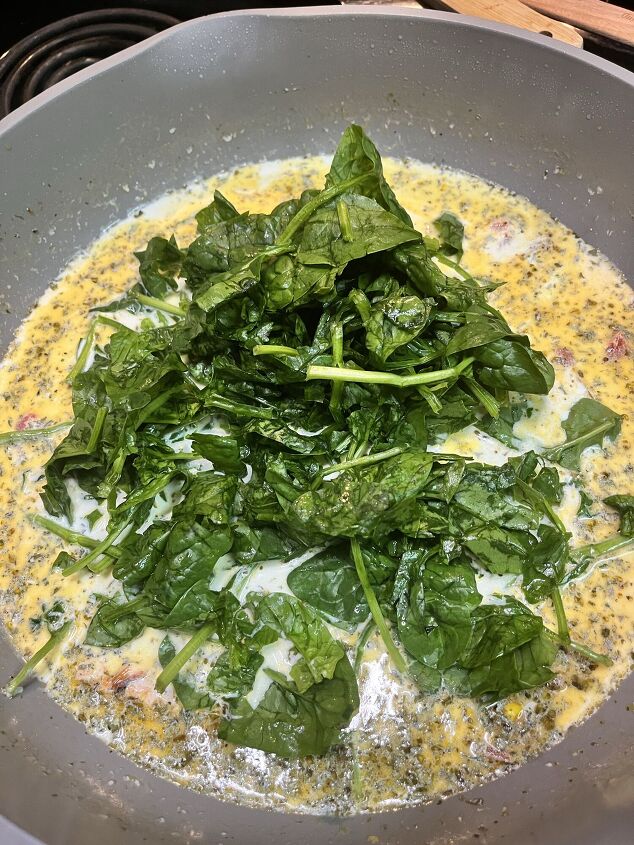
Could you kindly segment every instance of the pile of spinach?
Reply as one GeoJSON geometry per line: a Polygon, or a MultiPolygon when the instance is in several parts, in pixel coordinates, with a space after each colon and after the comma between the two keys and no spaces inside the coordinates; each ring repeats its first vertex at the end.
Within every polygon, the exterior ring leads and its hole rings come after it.
{"type": "Polygon", "coordinates": [[[554,462],[576,470],[582,449],[618,435],[621,418],[591,398],[578,401],[564,424],[567,442],[541,456],[531,451],[498,467],[428,449],[471,423],[505,443],[515,443],[512,428],[523,408],[510,393],[547,394],[554,382],[553,367],[486,300],[494,285],[474,279],[459,263],[463,250],[463,226],[450,212],[436,220],[438,239],[421,236],[385,180],[378,151],[360,127],[350,125],[338,146],[323,190],[308,190],[263,215],[239,211],[221,194],[197,214],[198,235],[188,247],[156,236],[139,256],[140,282],[122,298],[99,311],[72,374],[74,422],[45,467],[44,506],[53,519],[38,517],[40,524],[86,551],[73,557],[62,551],[55,563],[66,575],[111,570],[117,590],[100,598],[85,641],[92,646],[117,649],[150,626],[167,632],[160,649],[159,691],[171,684],[186,710],[224,705],[219,734],[222,739],[289,757],[325,753],[338,739],[359,705],[356,672],[368,634],[377,629],[397,671],[408,672],[425,693],[444,687],[489,701],[548,682],[558,647],[577,649],[595,662],[608,660],[571,641],[559,589],[601,555],[632,541],[632,497],[618,497],[625,533],[605,543],[575,551],[555,510],[563,490],[554,462]],[[73,519],[69,479],[108,510],[108,533],[100,541],[62,527],[73,519]],[[291,594],[249,590],[249,572],[278,560],[288,561],[315,548],[287,577],[291,594]],[[484,604],[476,586],[476,571],[520,576],[525,603],[510,595],[484,604]],[[203,687],[187,673],[187,661],[209,640],[223,647],[203,687]],[[267,667],[262,651],[282,638],[293,655],[288,675],[267,667]],[[331,630],[353,631],[364,626],[358,655],[350,655],[331,630]],[[554,604],[559,626],[551,632],[531,608],[549,598],[554,604]],[[151,314],[135,332],[115,320],[119,310],[151,314]],[[104,348],[94,345],[95,328],[102,323],[114,329],[104,348]],[[259,672],[269,685],[258,701],[249,696],[259,672]],[[190,640],[177,652],[173,632],[185,633],[190,640]]]}

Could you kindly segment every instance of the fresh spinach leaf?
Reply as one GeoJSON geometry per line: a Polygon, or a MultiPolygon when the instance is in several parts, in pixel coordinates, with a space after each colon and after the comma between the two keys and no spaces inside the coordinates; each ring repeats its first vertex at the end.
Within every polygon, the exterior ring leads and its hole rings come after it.
{"type": "Polygon", "coordinates": [[[579,470],[582,453],[591,446],[602,446],[606,437],[613,440],[618,436],[621,428],[621,416],[612,411],[596,400],[584,397],[575,404],[562,424],[566,435],[566,440],[562,445],[549,449],[542,453],[544,457],[568,469],[579,470]]]}
{"type": "Polygon", "coordinates": [[[296,498],[291,507],[291,513],[299,526],[328,537],[361,537],[370,538],[384,534],[404,520],[406,508],[424,488],[431,471],[434,456],[421,449],[412,448],[398,455],[368,467],[354,468],[341,473],[331,481],[325,481],[319,489],[305,492],[296,498]]]}
{"type": "Polygon", "coordinates": [[[420,663],[438,670],[447,669],[458,661],[471,639],[473,627],[472,613],[482,599],[476,588],[474,571],[467,561],[453,561],[448,564],[432,559],[425,562],[422,572],[411,572],[407,601],[404,593],[399,599],[398,624],[399,636],[405,648],[420,663]]]}
{"type": "Polygon", "coordinates": [[[523,341],[501,338],[474,349],[472,353],[476,360],[474,368],[478,378],[483,385],[490,387],[516,391],[529,394],[548,394],[554,383],[554,370],[543,354],[534,350],[523,341]]]}
{"type": "Polygon", "coordinates": [[[293,570],[287,578],[287,582],[294,595],[305,603],[313,607],[327,622],[351,631],[369,616],[369,609],[353,563],[344,547],[338,546],[317,554],[305,561],[293,570]]]}
{"type": "Polygon", "coordinates": [[[139,273],[145,289],[150,296],[161,298],[176,289],[175,277],[178,273],[181,267],[184,255],[177,245],[173,235],[169,240],[161,237],[152,237],[144,251],[135,253],[135,255],[139,261],[139,273]]]}
{"type": "MultiPolygon", "coordinates": [[[[564,421],[566,442],[541,456],[521,450],[513,425],[532,410],[523,394],[547,394],[554,380],[551,364],[486,301],[497,282],[479,282],[461,266],[464,226],[449,210],[435,221],[440,239],[420,236],[384,178],[380,154],[359,126],[350,126],[342,137],[324,186],[284,200],[268,214],[240,212],[220,193],[196,215],[198,235],[182,249],[173,238],[153,237],[139,258],[139,279],[121,299],[96,310],[124,310],[141,317],[137,331],[105,316],[96,317],[70,374],[74,420],[46,465],[42,503],[55,520],[36,515],[35,521],[85,554],[58,553],[66,577],[87,566],[96,573],[111,570],[123,593],[100,597],[86,639],[92,647],[118,648],[149,627],[187,632],[188,640],[178,653],[167,636],[160,647],[159,694],[171,684],[186,710],[227,706],[219,733],[225,740],[288,757],[326,753],[338,740],[359,704],[356,677],[341,640],[365,622],[354,665],[362,662],[365,640],[375,626],[396,672],[409,672],[421,691],[480,697],[487,702],[550,680],[557,647],[576,650],[598,663],[608,659],[571,640],[560,590],[597,560],[630,546],[634,529],[632,496],[613,496],[605,501],[621,513],[621,535],[573,550],[555,506],[563,500],[563,483],[546,458],[577,470],[583,449],[619,435],[620,417],[596,401],[582,398],[564,421]],[[472,425],[522,453],[499,467],[442,452],[446,436],[472,425]],[[482,606],[475,575],[483,569],[498,575],[521,575],[527,602],[553,601],[559,631],[546,631],[540,617],[508,595],[482,606]],[[223,647],[202,688],[186,663],[211,640],[223,647]],[[292,594],[250,590],[249,583],[266,586],[266,570],[304,556],[286,578],[292,594]],[[264,647],[281,640],[289,656],[284,674],[266,667],[264,647]],[[72,504],[83,494],[88,517],[78,531],[72,504]],[[96,327],[112,332],[104,346],[96,327]]],[[[8,687],[11,693],[72,624],[64,606],[57,621],[42,617],[52,635],[8,687]]]]}
{"type": "Polygon", "coordinates": [[[547,598],[562,582],[569,556],[569,550],[566,536],[551,526],[542,525],[539,530],[537,542],[531,549],[524,562],[522,587],[527,600],[533,604],[547,598]]]}
{"type": "MultiPolygon", "coordinates": [[[[196,689],[194,685],[177,678],[172,682],[174,690],[184,709],[191,711],[202,709],[206,709],[212,706],[214,702],[214,698],[208,692],[196,689]]],[[[176,654],[175,648],[169,636],[165,636],[159,647],[158,655],[160,664],[163,668],[169,664],[176,654]]]]}
{"type": "Polygon", "coordinates": [[[384,208],[400,219],[408,226],[412,226],[411,218],[397,200],[392,190],[384,178],[381,159],[377,149],[361,127],[353,124],[345,130],[333,158],[330,170],[326,180],[326,185],[337,185],[353,177],[362,176],[366,178],[356,187],[359,192],[373,199],[384,208]]]}
{"type": "Polygon", "coordinates": [[[371,305],[361,291],[353,290],[350,295],[359,310],[366,332],[366,345],[372,357],[384,364],[398,348],[403,346],[416,338],[427,326],[434,300],[422,299],[417,296],[397,291],[371,305]]]}
{"type": "Polygon", "coordinates": [[[213,463],[215,469],[221,472],[242,476],[246,473],[246,466],[244,460],[248,455],[248,448],[240,443],[236,437],[223,435],[195,433],[191,438],[193,445],[193,451],[200,456],[209,460],[213,463]]]}
{"type": "Polygon", "coordinates": [[[341,740],[341,729],[347,725],[359,706],[358,690],[355,675],[348,658],[344,656],[337,664],[333,676],[309,687],[303,693],[299,692],[294,684],[278,674],[271,673],[273,682],[256,708],[252,708],[246,698],[242,698],[221,723],[218,730],[219,737],[230,743],[259,749],[290,759],[312,755],[322,755],[341,740]]]}
{"type": "Polygon", "coordinates": [[[469,674],[469,680],[471,695],[482,698],[491,703],[520,691],[540,686],[551,680],[555,675],[551,668],[556,656],[557,646],[543,630],[542,632],[519,647],[493,660],[488,664],[472,669],[469,674]]]}
{"type": "Polygon", "coordinates": [[[112,597],[103,599],[89,625],[84,642],[88,645],[106,648],[117,648],[134,639],[142,633],[146,624],[133,612],[107,619],[107,613],[113,611],[125,610],[127,602],[124,596],[119,593],[112,597]]]}
{"type": "Polygon", "coordinates": [[[464,225],[452,212],[443,212],[440,216],[433,221],[435,227],[443,243],[443,252],[448,255],[455,255],[457,261],[460,261],[463,251],[464,225]]]}
{"type": "Polygon", "coordinates": [[[620,520],[619,533],[625,537],[630,537],[634,536],[634,495],[613,495],[604,499],[605,504],[619,512],[620,516],[620,520]]]}
{"type": "Polygon", "coordinates": [[[342,645],[331,636],[323,622],[311,607],[300,601],[295,597],[280,593],[270,593],[264,596],[251,594],[246,602],[257,622],[255,628],[264,627],[272,629],[291,641],[300,658],[291,667],[290,676],[299,693],[304,693],[311,685],[319,683],[323,679],[332,679],[336,666],[345,654],[342,645]]]}
{"type": "Polygon", "coordinates": [[[473,633],[468,647],[461,657],[460,662],[465,669],[484,667],[509,654],[540,635],[543,630],[543,623],[540,617],[533,614],[520,602],[507,597],[504,604],[485,604],[475,609],[473,613],[473,633]]]}

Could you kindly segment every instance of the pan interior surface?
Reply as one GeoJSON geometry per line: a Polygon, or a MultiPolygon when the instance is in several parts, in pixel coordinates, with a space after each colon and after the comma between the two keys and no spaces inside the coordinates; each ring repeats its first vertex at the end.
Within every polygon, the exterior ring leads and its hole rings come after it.
{"type": "MultiPolygon", "coordinates": [[[[144,202],[197,176],[232,167],[239,162],[319,151],[351,120],[364,124],[386,152],[458,166],[516,190],[560,218],[632,276],[627,248],[631,234],[622,175],[628,168],[627,117],[633,89],[623,79],[541,42],[456,23],[442,16],[320,14],[240,15],[203,20],[180,28],[63,92],[50,105],[34,106],[7,124],[2,155],[8,176],[2,226],[18,236],[8,242],[3,278],[16,278],[4,295],[11,309],[3,327],[3,346],[31,303],[77,251],[87,246],[103,228],[144,202]],[[21,162],[38,161],[42,138],[48,138],[46,167],[26,169],[21,162]],[[537,96],[549,121],[535,125],[528,106],[537,96]],[[596,160],[596,138],[602,138],[611,154],[596,160]],[[71,116],[82,114],[83,132],[72,132],[71,116]]],[[[196,828],[205,834],[228,832],[243,841],[258,841],[253,832],[258,815],[215,803],[212,821],[204,810],[210,802],[144,776],[125,761],[115,760],[42,696],[5,705],[9,717],[5,772],[19,770],[2,791],[7,796],[6,815],[48,841],[80,841],[80,833],[96,820],[103,840],[122,823],[132,843],[150,830],[155,838],[187,840],[196,828]],[[27,782],[73,827],[51,832],[25,816],[27,782]],[[133,812],[126,777],[139,781],[133,812]],[[190,814],[186,824],[172,810],[177,805],[190,814]],[[78,816],[74,796],[86,797],[78,816]],[[81,748],[81,760],[67,752],[70,747],[81,748]]],[[[623,699],[615,700],[608,729],[591,721],[548,757],[564,768],[575,768],[574,753],[602,754],[613,789],[591,791],[595,813],[610,814],[616,826],[627,822],[628,795],[615,787],[625,769],[627,725],[623,699]]],[[[466,805],[455,830],[487,823],[513,830],[503,807],[518,799],[526,783],[537,792],[542,810],[573,798],[568,779],[542,777],[544,762],[536,761],[499,784],[477,791],[485,804],[466,805]],[[465,808],[486,807],[481,816],[465,808]]],[[[442,807],[402,813],[384,820],[393,839],[416,842],[414,826],[423,821],[434,837],[447,822],[442,807]]],[[[267,816],[270,835],[319,841],[334,822],[267,816]]],[[[372,824],[361,819],[341,824],[340,830],[374,831],[372,824]]],[[[14,668],[15,658],[6,646],[6,666],[14,668]]]]}

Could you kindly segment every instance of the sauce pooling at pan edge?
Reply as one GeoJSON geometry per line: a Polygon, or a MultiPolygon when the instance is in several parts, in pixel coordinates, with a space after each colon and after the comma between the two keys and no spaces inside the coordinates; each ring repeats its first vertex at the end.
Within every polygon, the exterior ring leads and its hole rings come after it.
{"type": "MultiPolygon", "coordinates": [[[[249,748],[228,746],[217,738],[220,708],[185,712],[170,687],[160,694],[153,685],[162,668],[156,655],[165,633],[151,628],[120,648],[98,649],[83,642],[100,596],[115,592],[111,574],[85,572],[69,579],[50,566],[64,544],[31,522],[30,514],[41,513],[42,467],[63,431],[48,438],[19,441],[1,448],[0,533],[0,614],[19,651],[29,658],[47,639],[46,627],[34,621],[56,600],[76,608],[71,633],[37,670],[51,695],[109,745],[159,774],[194,789],[247,804],[308,813],[348,813],[397,808],[458,792],[498,776],[561,739],[569,727],[586,718],[629,671],[634,617],[634,559],[625,553],[597,565],[561,591],[573,639],[611,657],[612,666],[597,666],[582,655],[559,650],[553,680],[542,687],[514,694],[490,706],[445,690],[424,696],[410,679],[395,671],[376,631],[367,642],[358,675],[360,706],[343,735],[343,742],[323,756],[288,760],[249,748]]],[[[564,440],[563,422],[578,399],[591,396],[623,416],[620,437],[583,452],[580,474],[562,472],[563,498],[555,510],[576,545],[600,541],[616,532],[619,518],[602,499],[632,490],[634,360],[629,350],[633,294],[617,270],[560,224],[522,198],[469,175],[416,162],[384,161],[386,178],[422,233],[437,236],[431,222],[449,210],[465,224],[463,267],[477,277],[504,281],[488,300],[555,365],[556,383],[548,396],[529,396],[528,412],[515,424],[514,433],[523,450],[552,448],[564,440]]],[[[4,428],[25,429],[72,418],[68,374],[92,319],[89,309],[111,301],[138,281],[138,265],[133,255],[153,236],[174,232],[178,242],[188,243],[196,234],[193,216],[216,187],[240,209],[266,212],[285,199],[322,184],[328,162],[319,157],[251,165],[169,197],[107,232],[55,282],[23,325],[0,371],[0,416],[4,428]]],[[[441,450],[499,466],[518,451],[470,426],[449,436],[441,450]]],[[[248,577],[252,591],[290,593],[286,578],[301,559],[257,566],[248,577]]],[[[71,484],[75,513],[72,528],[102,539],[105,521],[71,484]]],[[[517,578],[481,573],[477,577],[478,591],[489,601],[518,590],[517,578]]],[[[220,650],[210,642],[187,665],[188,678],[203,681],[220,650]]],[[[274,670],[289,662],[283,639],[266,647],[266,665],[274,670]]],[[[143,308],[139,314],[111,314],[134,329],[153,313],[143,308]]],[[[336,638],[353,652],[360,632],[336,630],[336,638]]],[[[549,628],[557,627],[549,602],[537,606],[549,628]]],[[[170,635],[176,650],[188,640],[185,634],[170,635]]],[[[99,327],[96,340],[103,344],[112,329],[99,327]]],[[[254,687],[250,694],[253,707],[263,692],[254,687]]]]}

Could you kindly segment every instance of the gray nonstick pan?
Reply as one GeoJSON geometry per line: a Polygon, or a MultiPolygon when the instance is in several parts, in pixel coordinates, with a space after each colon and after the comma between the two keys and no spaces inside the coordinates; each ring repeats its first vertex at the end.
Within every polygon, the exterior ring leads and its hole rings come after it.
{"type": "MultiPolygon", "coordinates": [[[[498,182],[555,215],[634,279],[632,176],[634,169],[634,75],[580,50],[514,29],[441,12],[323,8],[221,14],[184,23],[102,62],[43,93],[0,123],[0,352],[32,305],[68,261],[109,225],[138,206],[193,179],[251,160],[330,151],[341,129],[352,120],[365,126],[383,153],[448,164],[498,182]]],[[[37,683],[17,699],[0,701],[0,804],[2,845],[40,840],[49,845],[171,843],[306,845],[310,844],[443,845],[465,842],[555,845],[626,845],[634,828],[634,678],[630,677],[594,716],[555,747],[504,778],[441,803],[385,814],[347,818],[293,815],[255,810],[192,793],[146,772],[109,749],[49,699],[37,683]]],[[[21,664],[7,637],[0,637],[0,678],[5,681],[21,664]]]]}

